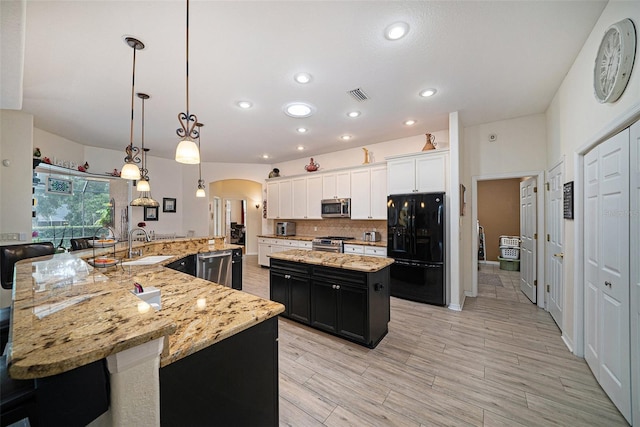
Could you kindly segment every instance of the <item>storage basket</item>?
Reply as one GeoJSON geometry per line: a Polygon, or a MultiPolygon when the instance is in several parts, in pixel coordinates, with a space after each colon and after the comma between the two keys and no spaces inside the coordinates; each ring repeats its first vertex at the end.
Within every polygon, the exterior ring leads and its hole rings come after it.
{"type": "Polygon", "coordinates": [[[519,237],[515,236],[506,236],[502,235],[504,236],[500,236],[500,242],[499,244],[502,248],[502,246],[515,247],[519,247],[520,245],[520,241],[519,237]]]}
{"type": "Polygon", "coordinates": [[[500,255],[502,258],[509,259],[519,259],[520,253],[520,247],[500,246],[500,255]]]}
{"type": "Polygon", "coordinates": [[[520,260],[507,259],[501,258],[503,257],[498,257],[498,259],[500,263],[500,270],[515,271],[520,271],[520,260]]]}

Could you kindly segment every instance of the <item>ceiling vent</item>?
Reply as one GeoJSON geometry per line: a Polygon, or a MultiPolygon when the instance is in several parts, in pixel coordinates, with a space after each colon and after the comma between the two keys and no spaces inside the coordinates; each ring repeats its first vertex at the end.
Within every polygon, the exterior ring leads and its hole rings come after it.
{"type": "Polygon", "coordinates": [[[369,98],[362,90],[361,88],[356,88],[358,89],[351,90],[347,92],[355,99],[360,102],[362,102],[368,100],[369,98]]]}

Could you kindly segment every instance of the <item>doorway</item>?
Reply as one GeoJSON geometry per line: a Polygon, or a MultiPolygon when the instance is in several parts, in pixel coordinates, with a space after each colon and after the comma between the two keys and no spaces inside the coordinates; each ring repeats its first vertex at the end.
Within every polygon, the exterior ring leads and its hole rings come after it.
{"type": "MultiPolygon", "coordinates": [[[[519,172],[500,174],[477,176],[472,177],[471,200],[472,215],[471,222],[475,226],[478,222],[478,183],[482,181],[494,180],[515,179],[521,180],[528,177],[535,177],[539,183],[544,182],[544,171],[531,171],[527,172],[519,172]]],[[[478,296],[478,240],[475,236],[471,239],[472,265],[471,263],[472,277],[471,290],[467,295],[473,297],[478,296]]],[[[544,221],[544,191],[536,191],[536,217],[535,222],[538,236],[542,236],[545,228],[544,221]]],[[[537,257],[535,268],[536,276],[539,283],[544,283],[544,257],[537,257]]],[[[541,308],[545,308],[545,302],[543,286],[537,286],[536,292],[537,306],[541,308]]],[[[544,254],[544,239],[538,237],[535,242],[535,248],[538,254],[544,254]]]]}

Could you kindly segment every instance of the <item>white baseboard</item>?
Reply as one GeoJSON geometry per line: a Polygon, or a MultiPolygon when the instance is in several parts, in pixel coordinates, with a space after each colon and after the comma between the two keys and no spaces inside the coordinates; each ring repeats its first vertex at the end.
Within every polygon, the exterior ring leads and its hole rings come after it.
{"type": "Polygon", "coordinates": [[[561,336],[561,338],[564,343],[568,349],[572,354],[575,354],[573,348],[573,343],[572,343],[570,338],[563,333],[561,336]]]}

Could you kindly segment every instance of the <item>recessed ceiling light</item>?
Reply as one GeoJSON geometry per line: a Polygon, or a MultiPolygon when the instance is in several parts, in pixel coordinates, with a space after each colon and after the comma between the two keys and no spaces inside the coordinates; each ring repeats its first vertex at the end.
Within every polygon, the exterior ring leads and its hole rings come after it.
{"type": "Polygon", "coordinates": [[[437,91],[436,89],[430,88],[429,89],[425,89],[420,92],[419,95],[423,97],[429,97],[434,95],[437,91]]]}
{"type": "Polygon", "coordinates": [[[416,122],[417,121],[411,119],[404,122],[404,124],[408,126],[411,126],[415,124],[416,122]]]}
{"type": "Polygon", "coordinates": [[[297,147],[297,150],[302,151],[304,150],[304,146],[301,146],[301,145],[297,147]]]}
{"type": "Polygon", "coordinates": [[[349,140],[353,137],[350,135],[343,135],[339,137],[341,138],[340,139],[347,141],[345,140],[349,140]]]}
{"type": "Polygon", "coordinates": [[[358,111],[352,111],[346,114],[351,118],[355,118],[360,116],[362,114],[358,111]]]}
{"type": "Polygon", "coordinates": [[[409,25],[404,22],[397,22],[390,25],[386,28],[384,33],[386,38],[389,40],[397,40],[403,37],[408,33],[409,29],[409,25]]]}
{"type": "Polygon", "coordinates": [[[308,73],[305,72],[301,72],[294,75],[294,80],[300,84],[304,84],[308,83],[312,80],[312,76],[308,73]]]}
{"type": "Polygon", "coordinates": [[[252,107],[253,104],[251,102],[247,101],[238,101],[237,104],[240,108],[244,109],[248,109],[252,107]]]}
{"type": "Polygon", "coordinates": [[[298,102],[292,103],[286,105],[284,110],[286,114],[292,117],[297,118],[308,117],[312,115],[315,109],[310,105],[305,103],[298,102]]]}
{"type": "Polygon", "coordinates": [[[299,128],[297,128],[297,132],[301,133],[305,133],[309,130],[307,128],[301,127],[299,128]]]}
{"type": "Polygon", "coordinates": [[[269,159],[269,155],[267,154],[263,154],[262,157],[264,159],[269,159]]]}

